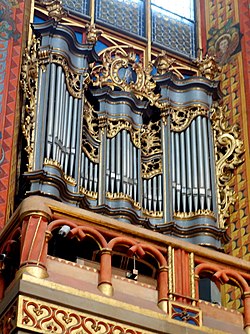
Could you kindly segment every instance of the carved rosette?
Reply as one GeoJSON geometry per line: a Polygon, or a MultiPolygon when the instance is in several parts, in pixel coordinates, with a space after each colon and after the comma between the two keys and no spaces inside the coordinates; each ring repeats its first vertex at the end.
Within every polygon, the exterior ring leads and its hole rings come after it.
{"type": "Polygon", "coordinates": [[[225,228],[226,220],[229,216],[229,207],[236,201],[236,194],[230,186],[230,182],[232,181],[234,169],[243,162],[242,155],[244,153],[243,142],[239,137],[239,130],[238,125],[229,126],[225,118],[225,106],[219,106],[213,108],[211,116],[212,124],[214,132],[216,166],[216,170],[218,193],[219,219],[219,224],[221,228],[225,228]]]}
{"type": "Polygon", "coordinates": [[[28,162],[27,166],[29,171],[33,170],[32,169],[34,157],[34,137],[35,125],[36,103],[37,86],[38,78],[38,71],[39,67],[38,58],[38,51],[40,43],[34,36],[30,45],[25,50],[21,72],[21,85],[24,95],[25,110],[24,119],[22,125],[22,132],[26,140],[27,144],[25,149],[28,154],[28,162]]]}
{"type": "Polygon", "coordinates": [[[126,92],[132,92],[137,98],[141,100],[145,98],[149,101],[151,105],[155,105],[160,106],[159,100],[160,94],[155,94],[154,90],[157,84],[153,80],[151,74],[153,67],[152,63],[147,66],[149,67],[143,68],[142,62],[137,60],[137,56],[135,52],[132,48],[125,49],[114,47],[105,50],[102,56],[102,64],[92,64],[92,69],[91,73],[93,80],[92,79],[93,86],[101,87],[108,86],[114,90],[116,87],[126,92]]]}

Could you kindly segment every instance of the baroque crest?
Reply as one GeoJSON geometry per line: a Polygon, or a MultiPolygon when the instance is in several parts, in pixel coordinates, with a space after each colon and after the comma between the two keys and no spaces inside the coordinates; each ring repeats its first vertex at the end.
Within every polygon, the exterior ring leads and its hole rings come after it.
{"type": "Polygon", "coordinates": [[[153,81],[151,73],[153,68],[153,64],[149,64],[145,69],[143,65],[135,51],[131,48],[124,49],[120,47],[112,48],[105,49],[105,51],[102,55],[102,63],[100,64],[96,63],[92,65],[92,69],[91,74],[93,78],[93,85],[102,87],[107,85],[113,89],[118,88],[126,92],[132,92],[137,98],[141,100],[145,98],[149,101],[151,105],[159,104],[158,100],[161,94],[156,94],[154,90],[157,84],[153,81]]]}

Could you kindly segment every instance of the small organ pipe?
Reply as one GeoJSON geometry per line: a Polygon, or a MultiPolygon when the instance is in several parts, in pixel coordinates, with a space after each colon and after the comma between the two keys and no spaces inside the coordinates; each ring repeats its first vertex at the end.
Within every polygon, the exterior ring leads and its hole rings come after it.
{"type": "Polygon", "coordinates": [[[144,207],[146,210],[147,206],[147,180],[144,179],[143,182],[143,199],[144,207]]]}
{"type": "Polygon", "coordinates": [[[158,175],[158,190],[159,206],[159,211],[162,211],[163,209],[163,203],[162,188],[162,175],[158,175]]]}
{"type": "Polygon", "coordinates": [[[127,190],[126,194],[129,195],[130,193],[130,162],[131,164],[130,157],[130,136],[128,132],[126,133],[127,147],[127,151],[126,149],[125,153],[127,157],[127,190]]]}
{"type": "Polygon", "coordinates": [[[97,192],[98,186],[98,164],[94,164],[94,190],[93,188],[94,192],[97,192]]]}
{"type": "Polygon", "coordinates": [[[93,182],[94,180],[93,173],[94,169],[93,171],[94,167],[93,169],[93,163],[91,160],[89,163],[89,188],[88,188],[91,192],[93,188],[93,182]]]}
{"type": "Polygon", "coordinates": [[[109,187],[110,181],[110,140],[108,137],[106,143],[106,148],[107,150],[106,154],[107,160],[106,158],[107,163],[106,174],[106,191],[109,192],[110,190],[110,185],[109,187]]]}
{"type": "Polygon", "coordinates": [[[80,177],[81,186],[84,187],[84,180],[85,172],[84,167],[85,157],[84,152],[82,152],[81,157],[81,179],[80,177]]]}
{"type": "Polygon", "coordinates": [[[85,161],[84,165],[85,165],[84,182],[84,188],[87,189],[88,189],[88,176],[89,162],[88,157],[85,156],[85,161]]]}
{"type": "Polygon", "coordinates": [[[148,193],[148,208],[151,212],[152,208],[152,181],[150,178],[148,181],[147,179],[148,193]]]}

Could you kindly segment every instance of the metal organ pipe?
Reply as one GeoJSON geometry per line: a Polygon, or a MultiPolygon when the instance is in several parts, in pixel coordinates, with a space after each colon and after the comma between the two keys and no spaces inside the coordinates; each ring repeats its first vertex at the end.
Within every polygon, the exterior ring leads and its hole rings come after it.
{"type": "Polygon", "coordinates": [[[203,117],[202,119],[203,145],[204,154],[205,178],[206,198],[206,206],[208,210],[211,210],[211,195],[212,197],[211,188],[211,172],[209,155],[209,151],[208,134],[208,122],[207,118],[203,117]]]}
{"type": "Polygon", "coordinates": [[[194,207],[194,211],[197,211],[198,209],[198,170],[197,163],[198,165],[197,159],[198,161],[199,157],[197,154],[197,150],[196,131],[196,123],[194,119],[191,124],[191,145],[192,165],[192,173],[193,193],[193,197],[194,207]]]}
{"type": "Polygon", "coordinates": [[[49,100],[48,108],[47,125],[47,131],[46,150],[46,156],[49,160],[51,157],[51,153],[53,141],[53,134],[54,114],[54,108],[55,94],[56,84],[55,86],[56,80],[56,65],[52,63],[50,69],[51,67],[50,74],[51,72],[50,81],[49,100]]]}
{"type": "Polygon", "coordinates": [[[175,212],[176,202],[176,175],[175,158],[175,136],[174,132],[171,132],[171,164],[172,182],[172,195],[173,205],[173,209],[175,212]]]}
{"type": "Polygon", "coordinates": [[[58,128],[60,107],[61,91],[62,72],[62,68],[59,66],[57,66],[57,76],[56,89],[55,108],[55,112],[53,124],[54,124],[53,144],[53,156],[52,156],[54,161],[57,161],[57,150],[56,139],[58,136],[58,128]]]}
{"type": "Polygon", "coordinates": [[[202,131],[201,116],[198,116],[196,120],[197,128],[197,142],[198,152],[197,150],[198,156],[198,172],[199,178],[198,176],[199,184],[199,191],[200,205],[200,209],[203,210],[204,210],[205,206],[205,179],[204,166],[205,164],[203,150],[203,138],[202,131]]]}
{"type": "Polygon", "coordinates": [[[187,197],[186,186],[186,160],[185,145],[185,141],[184,134],[183,130],[180,134],[180,141],[181,155],[180,153],[181,161],[181,184],[182,202],[182,211],[185,212],[186,212],[186,201],[187,197]]]}
{"type": "Polygon", "coordinates": [[[190,128],[188,127],[185,132],[186,151],[186,167],[187,185],[187,203],[188,207],[187,210],[188,212],[192,212],[193,208],[192,201],[192,162],[191,150],[190,135],[190,128]]]}
{"type": "Polygon", "coordinates": [[[116,183],[117,193],[121,192],[120,187],[121,189],[121,134],[119,131],[116,137],[116,183]]]}
{"type": "Polygon", "coordinates": [[[78,103],[79,103],[78,99],[74,98],[73,116],[72,126],[71,141],[70,155],[69,174],[71,176],[73,176],[74,164],[75,160],[76,148],[76,139],[77,125],[78,107],[78,103]]]}
{"type": "Polygon", "coordinates": [[[176,201],[176,211],[179,212],[180,212],[181,208],[181,173],[180,154],[180,148],[179,137],[179,133],[175,133],[174,135],[175,141],[175,158],[176,176],[176,194],[177,192],[176,201]]]}

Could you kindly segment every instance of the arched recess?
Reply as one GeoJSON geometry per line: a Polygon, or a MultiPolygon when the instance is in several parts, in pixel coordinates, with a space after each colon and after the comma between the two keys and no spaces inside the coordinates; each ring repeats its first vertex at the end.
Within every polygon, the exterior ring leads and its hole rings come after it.
{"type": "Polygon", "coordinates": [[[198,289],[199,281],[200,277],[205,273],[210,276],[212,280],[218,284],[224,284],[229,283],[236,286],[240,289],[243,302],[244,310],[244,328],[247,333],[250,329],[250,288],[248,283],[246,279],[240,274],[234,270],[229,268],[222,268],[215,264],[206,263],[202,263],[197,265],[195,269],[196,287],[196,297],[199,297],[198,289]]]}

